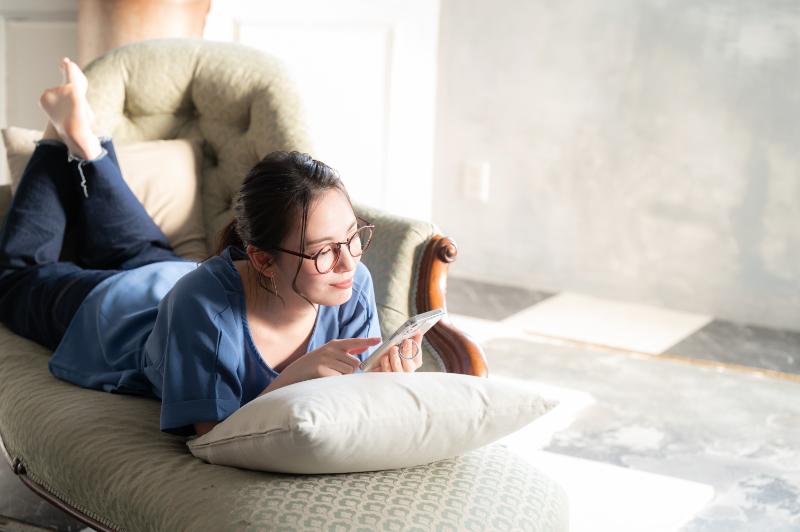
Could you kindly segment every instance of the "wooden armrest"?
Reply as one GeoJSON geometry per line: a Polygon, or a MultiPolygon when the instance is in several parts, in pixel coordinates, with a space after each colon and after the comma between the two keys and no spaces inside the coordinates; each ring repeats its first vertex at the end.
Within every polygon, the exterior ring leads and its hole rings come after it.
{"type": "MultiPolygon", "coordinates": [[[[374,250],[363,259],[369,266],[373,275],[377,303],[383,312],[382,327],[393,330],[409,316],[442,307],[446,312],[446,291],[449,266],[457,257],[456,243],[450,238],[442,235],[434,224],[389,213],[364,204],[353,203],[358,215],[376,224],[374,250]]],[[[458,328],[445,315],[425,336],[425,340],[444,363],[444,371],[479,376],[488,376],[488,368],[485,355],[479,344],[458,328]]]]}
{"type": "MultiPolygon", "coordinates": [[[[445,366],[447,372],[465,374],[484,377],[488,377],[488,366],[485,354],[480,345],[466,333],[458,329],[446,315],[426,334],[426,338],[439,354],[445,366]]],[[[419,312],[423,312],[436,308],[442,308],[446,311],[446,291],[449,266],[457,257],[457,246],[451,238],[436,234],[429,242],[424,252],[420,266],[416,304],[419,312]]]]}

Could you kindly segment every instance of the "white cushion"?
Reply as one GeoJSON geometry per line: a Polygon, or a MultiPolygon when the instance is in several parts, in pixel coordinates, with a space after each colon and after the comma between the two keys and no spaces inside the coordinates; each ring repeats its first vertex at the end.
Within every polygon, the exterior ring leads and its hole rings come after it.
{"type": "MultiPolygon", "coordinates": [[[[207,256],[206,237],[198,176],[201,155],[198,143],[183,139],[114,144],[123,177],[131,190],[156,224],[164,233],[176,254],[194,260],[204,260],[207,256]]],[[[35,147],[35,141],[42,137],[41,131],[12,127],[2,130],[10,172],[12,193],[16,191],[18,183],[35,147]]]]}
{"type": "Polygon", "coordinates": [[[187,445],[193,455],[209,463],[263,471],[312,474],[358,472],[411,467],[453,457],[490,443],[519,429],[553,408],[557,401],[545,399],[525,384],[517,385],[474,376],[435,372],[401,373],[366,372],[303,381],[270,392],[251,401],[203,435],[189,439],[187,445]]]}

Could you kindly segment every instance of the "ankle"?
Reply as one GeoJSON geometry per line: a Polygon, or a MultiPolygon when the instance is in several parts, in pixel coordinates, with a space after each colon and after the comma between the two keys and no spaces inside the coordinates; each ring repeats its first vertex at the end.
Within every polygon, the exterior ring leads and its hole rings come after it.
{"type": "Polygon", "coordinates": [[[56,129],[53,125],[51,121],[48,120],[47,125],[43,133],[42,138],[44,140],[62,140],[56,129]]]}

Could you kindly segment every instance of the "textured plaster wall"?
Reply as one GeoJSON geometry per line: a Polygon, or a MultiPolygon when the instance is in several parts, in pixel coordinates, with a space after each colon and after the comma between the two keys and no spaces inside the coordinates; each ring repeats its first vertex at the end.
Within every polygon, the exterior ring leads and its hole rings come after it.
{"type": "Polygon", "coordinates": [[[434,221],[460,245],[459,258],[450,271],[454,275],[552,291],[566,290],[708,314],[757,324],[800,330],[800,2],[772,0],[753,2],[678,0],[443,0],[441,14],[434,203],[434,221]],[[488,204],[461,196],[462,169],[466,161],[489,161],[492,172],[488,204]]]}

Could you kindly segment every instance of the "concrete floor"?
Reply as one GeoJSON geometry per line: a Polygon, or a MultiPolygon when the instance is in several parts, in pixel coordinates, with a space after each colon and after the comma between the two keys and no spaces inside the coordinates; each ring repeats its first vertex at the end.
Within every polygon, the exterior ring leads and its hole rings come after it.
{"type": "Polygon", "coordinates": [[[448,311],[453,322],[478,340],[487,354],[490,377],[521,380],[562,401],[553,411],[507,439],[507,445],[562,484],[570,496],[572,531],[683,531],[687,532],[800,531],[800,334],[721,321],[714,318],[570,294],[550,294],[521,290],[506,293],[509,305],[504,305],[500,290],[485,284],[453,279],[448,283],[448,311]]]}

